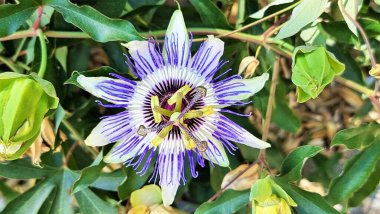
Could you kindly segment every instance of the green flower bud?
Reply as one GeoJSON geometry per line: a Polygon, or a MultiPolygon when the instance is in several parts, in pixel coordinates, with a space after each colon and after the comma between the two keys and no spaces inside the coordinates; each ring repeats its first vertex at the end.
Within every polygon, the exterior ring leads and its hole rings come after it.
{"type": "Polygon", "coordinates": [[[58,105],[58,101],[53,85],[49,82],[40,78],[36,74],[26,75],[10,72],[0,73],[0,149],[0,157],[8,159],[15,159],[21,156],[27,150],[37,137],[40,132],[42,120],[49,109],[55,109],[58,105]]]}
{"type": "Polygon", "coordinates": [[[268,176],[263,179],[259,179],[251,188],[250,200],[252,201],[252,214],[279,214],[277,213],[286,214],[291,214],[291,206],[295,207],[297,205],[289,195],[277,184],[268,176]]]}

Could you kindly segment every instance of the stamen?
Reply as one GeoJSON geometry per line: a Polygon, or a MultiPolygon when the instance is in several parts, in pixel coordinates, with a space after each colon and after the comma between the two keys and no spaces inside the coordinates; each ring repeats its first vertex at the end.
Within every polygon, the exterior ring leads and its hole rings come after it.
{"type": "Polygon", "coordinates": [[[155,127],[147,128],[143,125],[140,125],[139,130],[138,128],[137,133],[141,136],[146,136],[148,133],[155,132],[162,129],[166,127],[174,124],[174,122],[172,121],[165,123],[155,127]]]}
{"type": "Polygon", "coordinates": [[[182,92],[178,92],[176,99],[176,102],[175,111],[178,112],[181,110],[182,106],[182,102],[184,95],[182,92]]]}
{"type": "Polygon", "coordinates": [[[195,94],[191,101],[188,104],[185,109],[183,109],[179,117],[178,116],[179,120],[185,113],[189,111],[198,100],[206,96],[207,92],[207,90],[206,88],[202,86],[199,86],[195,88],[195,94]]]}
{"type": "Polygon", "coordinates": [[[189,119],[201,117],[208,116],[214,113],[214,110],[212,106],[205,106],[207,107],[197,110],[190,110],[189,112],[185,113],[183,118],[185,119],[189,119]]]}
{"type": "Polygon", "coordinates": [[[202,153],[206,152],[207,148],[208,148],[207,143],[206,141],[201,141],[194,136],[190,131],[190,130],[180,123],[179,122],[179,127],[194,141],[198,150],[202,153]]]}
{"type": "Polygon", "coordinates": [[[172,117],[170,116],[174,113],[171,111],[160,107],[160,106],[156,106],[153,108],[153,112],[154,111],[163,115],[167,116],[168,117],[172,117]]]}
{"type": "Polygon", "coordinates": [[[151,143],[156,147],[159,146],[169,133],[172,130],[173,126],[174,125],[170,125],[166,127],[161,130],[153,139],[151,143]]]}
{"type": "Polygon", "coordinates": [[[155,123],[160,123],[162,121],[162,117],[160,113],[156,111],[154,111],[154,109],[157,105],[159,108],[159,100],[158,96],[152,96],[151,99],[151,107],[153,114],[155,123]]]}
{"type": "Polygon", "coordinates": [[[179,93],[182,93],[181,100],[189,91],[190,93],[191,89],[189,85],[186,85],[184,86],[179,89],[169,98],[167,102],[168,102],[169,105],[174,105],[172,104],[176,103],[178,96],[179,93]]]}
{"type": "MultiPolygon", "coordinates": [[[[196,144],[194,142],[186,132],[184,129],[180,128],[180,129],[182,136],[186,149],[190,150],[196,147],[196,144]]],[[[184,124],[185,128],[187,128],[187,126],[188,125],[184,124]]]]}

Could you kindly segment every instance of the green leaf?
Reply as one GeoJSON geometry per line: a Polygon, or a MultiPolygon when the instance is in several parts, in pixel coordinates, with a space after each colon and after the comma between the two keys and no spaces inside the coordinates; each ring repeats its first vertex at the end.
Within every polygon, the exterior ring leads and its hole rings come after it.
{"type": "Polygon", "coordinates": [[[86,188],[96,181],[99,177],[101,173],[101,171],[104,167],[106,164],[102,161],[103,157],[103,151],[101,151],[95,160],[91,165],[91,166],[85,168],[81,171],[81,175],[79,179],[74,183],[73,189],[73,193],[79,192],[80,191],[86,188]]]}
{"type": "Polygon", "coordinates": [[[311,0],[304,0],[296,7],[295,7],[289,20],[284,25],[281,29],[280,31],[275,38],[276,39],[283,39],[292,36],[297,33],[303,28],[317,19],[323,12],[326,8],[328,4],[328,0],[317,0],[319,1],[311,0]]]}
{"type": "Polygon", "coordinates": [[[141,40],[142,38],[137,32],[133,25],[129,22],[125,20],[117,19],[111,19],[105,16],[93,8],[89,6],[78,6],[74,4],[67,0],[53,0],[49,5],[57,11],[62,14],[65,21],[71,23],[85,32],[90,35],[92,39],[99,42],[116,41],[124,41],[141,40]]]}
{"type": "Polygon", "coordinates": [[[221,214],[229,214],[237,212],[240,209],[249,203],[249,196],[250,192],[248,191],[241,191],[225,190],[227,191],[223,192],[221,196],[214,201],[212,202],[207,202],[202,204],[195,212],[195,214],[212,214],[216,213],[221,214]]]}
{"type": "Polygon", "coordinates": [[[259,19],[263,17],[266,11],[270,8],[274,6],[276,6],[289,3],[293,2],[295,0],[276,0],[272,2],[258,11],[248,16],[255,19],[259,19]]]}
{"type": "Polygon", "coordinates": [[[55,169],[46,166],[42,167],[38,167],[32,164],[30,160],[22,159],[17,160],[3,163],[0,163],[0,176],[12,179],[22,179],[43,178],[50,175],[51,174],[55,173],[55,169]]]}
{"type": "Polygon", "coordinates": [[[378,173],[380,170],[380,162],[379,160],[376,164],[376,166],[371,175],[362,187],[354,193],[354,194],[349,200],[349,206],[352,207],[356,207],[360,205],[362,201],[375,191],[380,181],[380,173],[378,173]]]}
{"type": "Polygon", "coordinates": [[[346,164],[344,169],[341,175],[337,177],[331,182],[328,195],[327,194],[326,199],[329,203],[334,205],[338,203],[346,200],[353,197],[354,193],[356,192],[366,184],[377,166],[380,156],[380,141],[378,140],[368,147],[353,158],[346,164]]]}
{"type": "Polygon", "coordinates": [[[18,29],[19,29],[22,24],[26,22],[26,21],[34,12],[37,8],[38,6],[34,1],[24,0],[17,4],[6,4],[0,5],[0,37],[3,37],[9,35],[13,33],[18,29]]]}
{"type": "Polygon", "coordinates": [[[345,68],[344,64],[338,61],[332,53],[326,51],[324,47],[304,46],[300,46],[295,49],[293,54],[292,75],[292,82],[297,86],[298,102],[304,102],[311,98],[315,98],[322,92],[326,85],[327,85],[333,80],[335,76],[343,72],[345,68]]]}
{"type": "Polygon", "coordinates": [[[283,176],[290,181],[296,181],[302,178],[302,168],[304,164],[307,159],[314,156],[324,149],[318,146],[317,146],[305,145],[307,146],[302,146],[297,148],[288,155],[285,159],[281,167],[281,176],[283,176]]]}
{"type": "Polygon", "coordinates": [[[191,3],[195,8],[200,15],[202,20],[206,25],[210,27],[219,28],[230,29],[231,27],[223,13],[216,6],[216,5],[209,0],[190,0],[191,3]]]}
{"type": "Polygon", "coordinates": [[[118,191],[118,188],[126,178],[127,176],[125,172],[121,169],[108,173],[101,173],[100,175],[95,182],[93,182],[90,186],[95,188],[110,191],[114,191],[114,192],[118,191]]]}
{"type": "Polygon", "coordinates": [[[94,193],[89,189],[87,188],[83,190],[74,194],[78,202],[81,212],[81,213],[86,214],[102,214],[106,212],[107,213],[117,213],[117,209],[109,203],[106,202],[101,199],[94,193]]]}
{"type": "Polygon", "coordinates": [[[9,187],[8,186],[5,182],[0,182],[0,192],[4,198],[6,202],[8,202],[12,200],[17,197],[20,193],[16,191],[9,187]]]}
{"type": "Polygon", "coordinates": [[[48,197],[55,187],[54,183],[50,182],[50,180],[46,181],[38,184],[28,191],[20,195],[10,202],[5,208],[2,212],[2,214],[18,214],[33,213],[37,213],[44,202],[48,197]]]}
{"type": "Polygon", "coordinates": [[[363,1],[364,0],[358,0],[354,1],[350,0],[339,0],[338,2],[339,8],[341,12],[348,27],[351,31],[353,33],[357,36],[358,36],[358,34],[357,29],[355,25],[351,20],[346,14],[346,13],[350,14],[348,15],[355,20],[356,20],[357,14],[359,13],[361,5],[362,5],[363,1]],[[345,12],[342,11],[344,10],[345,12]]]}
{"type": "Polygon", "coordinates": [[[297,203],[297,207],[295,207],[296,210],[298,214],[338,214],[340,213],[327,203],[327,201],[318,194],[306,191],[299,188],[298,187],[288,183],[289,182],[283,179],[275,179],[275,182],[280,185],[291,198],[297,203]]]}
{"type": "Polygon", "coordinates": [[[358,127],[354,128],[345,129],[338,132],[333,139],[331,145],[332,146],[343,144],[344,145],[349,149],[362,149],[369,146],[370,145],[375,141],[379,139],[380,139],[380,124],[376,123],[371,123],[367,124],[363,124],[358,127]]]}

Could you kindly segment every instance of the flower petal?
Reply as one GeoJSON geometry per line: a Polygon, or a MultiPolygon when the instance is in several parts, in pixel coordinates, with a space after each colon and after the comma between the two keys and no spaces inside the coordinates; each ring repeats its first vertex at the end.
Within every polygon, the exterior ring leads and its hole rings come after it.
{"type": "Polygon", "coordinates": [[[156,133],[150,133],[146,136],[141,136],[137,134],[137,128],[133,128],[130,134],[121,140],[116,143],[108,154],[104,157],[104,161],[108,163],[125,163],[125,162],[133,160],[132,158],[134,158],[138,156],[143,153],[146,154],[148,149],[152,149],[151,141],[154,137],[156,133]]]}
{"type": "Polygon", "coordinates": [[[133,60],[133,64],[128,59],[127,64],[129,65],[130,69],[134,71],[140,78],[144,77],[148,74],[155,72],[159,68],[164,67],[164,61],[162,55],[157,51],[156,44],[152,38],[148,41],[132,41],[122,45],[126,47],[133,60]]]}
{"type": "Polygon", "coordinates": [[[204,42],[196,53],[192,58],[190,62],[190,66],[188,66],[194,70],[194,71],[203,76],[207,79],[209,79],[214,76],[214,75],[224,64],[223,62],[219,62],[222,55],[223,55],[224,49],[224,42],[218,38],[213,37],[215,36],[209,35],[207,40],[204,42]]]}
{"type": "Polygon", "coordinates": [[[131,118],[126,110],[122,112],[115,115],[108,116],[104,119],[100,121],[100,122],[92,131],[85,141],[86,145],[91,146],[103,146],[110,143],[118,141],[127,136],[131,133],[133,128],[134,124],[131,124],[131,118]]]}
{"type": "Polygon", "coordinates": [[[254,148],[263,149],[270,147],[270,144],[267,143],[256,137],[249,132],[247,131],[231,120],[219,113],[215,113],[215,114],[209,117],[208,120],[213,122],[214,127],[214,135],[227,140],[238,143],[246,145],[254,148]]]}
{"type": "Polygon", "coordinates": [[[158,170],[160,177],[160,184],[162,191],[163,202],[166,207],[173,203],[178,188],[180,184],[181,179],[185,181],[184,172],[184,165],[185,159],[184,161],[185,153],[184,146],[181,139],[172,139],[168,140],[168,137],[160,146],[159,156],[157,160],[158,162],[158,170]]]}
{"type": "Polygon", "coordinates": [[[239,101],[246,99],[252,96],[263,88],[266,82],[269,78],[269,73],[265,73],[260,76],[249,79],[242,79],[237,77],[237,76],[223,80],[213,84],[214,92],[217,98],[219,103],[219,107],[222,108],[230,105],[239,104],[239,101]]]}
{"type": "Polygon", "coordinates": [[[187,65],[190,57],[190,45],[189,36],[186,27],[182,12],[180,10],[176,10],[173,14],[170,21],[167,29],[166,34],[163,52],[163,55],[167,64],[172,65],[176,65],[180,67],[187,65]]]}
{"type": "Polygon", "coordinates": [[[77,81],[81,86],[85,90],[98,97],[108,101],[112,103],[122,105],[119,107],[125,107],[129,100],[132,96],[134,92],[134,88],[137,83],[133,81],[131,81],[124,79],[115,79],[103,77],[88,77],[81,75],[77,77],[77,81]]]}
{"type": "Polygon", "coordinates": [[[210,124],[207,125],[208,122],[205,122],[202,127],[201,127],[196,131],[192,131],[197,138],[202,141],[207,141],[208,143],[208,147],[206,151],[202,155],[204,158],[220,166],[224,167],[228,167],[229,165],[229,160],[226,153],[222,143],[216,138],[211,134],[212,132],[207,126],[213,126],[210,124]]]}

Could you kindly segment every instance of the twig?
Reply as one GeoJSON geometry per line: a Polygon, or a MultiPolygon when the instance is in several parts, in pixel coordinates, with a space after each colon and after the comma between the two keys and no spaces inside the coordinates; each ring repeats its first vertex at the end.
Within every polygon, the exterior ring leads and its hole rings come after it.
{"type": "MultiPolygon", "coordinates": [[[[275,100],[276,86],[277,86],[280,69],[280,57],[277,57],[273,68],[272,78],[268,102],[267,106],[265,119],[263,122],[263,131],[262,138],[263,142],[268,140],[269,129],[272,115],[274,102],[275,100]]],[[[264,149],[260,150],[260,151],[258,159],[261,165],[265,167],[269,170],[269,166],[266,160],[266,151],[267,150],[264,149]]]]}
{"type": "Polygon", "coordinates": [[[248,170],[259,162],[259,160],[256,160],[256,161],[247,166],[245,169],[238,174],[231,180],[222,188],[215,193],[207,202],[211,202],[220,196],[225,190],[241,176],[248,171],[248,170]]]}
{"type": "Polygon", "coordinates": [[[228,33],[217,36],[219,38],[226,37],[232,34],[248,29],[265,21],[283,13],[287,11],[292,9],[301,3],[303,1],[299,1],[281,10],[269,15],[254,22],[237,29],[233,31],[229,32],[228,33]]]}
{"type": "Polygon", "coordinates": [[[78,145],[79,145],[78,141],[77,141],[73,144],[72,144],[67,153],[63,161],[63,165],[67,167],[70,159],[73,153],[73,152],[78,145]]]}
{"type": "Polygon", "coordinates": [[[93,147],[89,147],[85,145],[84,140],[78,132],[70,122],[66,119],[65,118],[62,122],[62,123],[70,132],[73,136],[75,140],[77,140],[79,146],[80,146],[85,149],[89,151],[93,157],[94,158],[96,158],[98,152],[93,147]]]}

